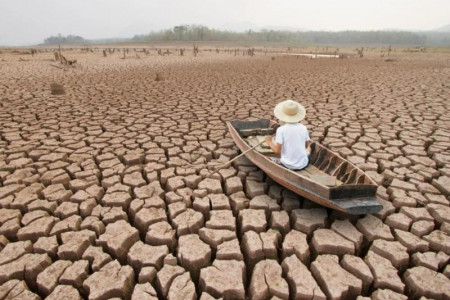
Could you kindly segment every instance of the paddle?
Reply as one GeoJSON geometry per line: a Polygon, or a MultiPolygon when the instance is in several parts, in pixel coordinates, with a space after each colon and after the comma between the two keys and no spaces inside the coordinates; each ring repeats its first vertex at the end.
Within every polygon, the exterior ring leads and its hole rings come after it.
{"type": "MultiPolygon", "coordinates": [[[[218,166],[218,168],[206,175],[205,178],[207,178],[216,173],[231,163],[244,155],[249,152],[253,150],[265,142],[265,140],[262,140],[262,141],[255,145],[249,149],[248,149],[229,161],[223,164],[218,166]]],[[[271,128],[275,131],[281,126],[277,123],[276,123],[271,126],[271,128]]],[[[196,166],[188,162],[186,162],[187,165],[196,166]]]]}
{"type": "Polygon", "coordinates": [[[217,169],[205,176],[205,178],[207,178],[216,173],[223,168],[231,163],[244,155],[259,146],[266,141],[264,140],[262,141],[256,145],[245,151],[240,154],[231,160],[221,165],[220,164],[218,169],[217,169]]]}

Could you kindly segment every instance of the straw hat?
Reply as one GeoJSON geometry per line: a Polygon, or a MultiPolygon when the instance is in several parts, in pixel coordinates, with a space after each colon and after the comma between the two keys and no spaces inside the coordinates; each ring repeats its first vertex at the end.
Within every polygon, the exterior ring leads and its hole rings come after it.
{"type": "Polygon", "coordinates": [[[277,118],[282,121],[288,123],[297,123],[304,119],[306,112],[305,108],[302,105],[295,101],[289,99],[281,102],[274,107],[274,113],[277,118]]]}

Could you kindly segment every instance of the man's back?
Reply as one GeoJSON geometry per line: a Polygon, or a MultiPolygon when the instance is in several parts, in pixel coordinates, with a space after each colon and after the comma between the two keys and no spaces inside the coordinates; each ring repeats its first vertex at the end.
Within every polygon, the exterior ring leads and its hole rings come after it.
{"type": "Polygon", "coordinates": [[[281,154],[281,163],[288,168],[293,169],[301,169],[307,166],[309,162],[308,153],[306,149],[306,142],[310,140],[307,128],[303,124],[297,123],[291,124],[286,124],[278,128],[276,135],[276,143],[280,144],[282,145],[281,154]]]}

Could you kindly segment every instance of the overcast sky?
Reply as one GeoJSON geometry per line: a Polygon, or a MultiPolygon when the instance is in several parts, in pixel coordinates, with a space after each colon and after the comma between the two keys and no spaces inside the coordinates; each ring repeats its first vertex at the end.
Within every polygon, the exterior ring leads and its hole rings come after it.
{"type": "Polygon", "coordinates": [[[312,0],[308,1],[296,0],[122,0],[0,0],[0,45],[28,45],[41,43],[46,37],[60,33],[64,35],[73,34],[89,39],[116,37],[130,37],[136,34],[143,34],[153,30],[165,29],[181,24],[199,24],[224,29],[242,30],[259,27],[272,26],[318,30],[372,30],[385,29],[430,30],[450,24],[450,0],[312,0]]]}

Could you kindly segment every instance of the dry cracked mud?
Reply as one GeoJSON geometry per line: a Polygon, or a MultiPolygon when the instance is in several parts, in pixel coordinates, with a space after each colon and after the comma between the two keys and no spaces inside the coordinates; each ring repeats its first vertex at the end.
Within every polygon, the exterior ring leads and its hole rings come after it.
{"type": "Polygon", "coordinates": [[[161,56],[154,50],[142,53],[130,48],[123,60],[123,49],[103,57],[102,51],[64,50],[65,56],[79,59],[76,67],[63,69],[52,66],[52,52],[41,49],[32,57],[6,52],[0,54],[0,299],[105,299],[112,298],[135,299],[347,299],[351,298],[392,299],[420,298],[449,299],[450,289],[450,66],[449,53],[408,53],[399,49],[393,52],[394,61],[386,62],[372,48],[365,58],[333,59],[312,59],[266,55],[264,51],[257,51],[255,56],[203,50],[194,58],[191,53],[180,57],[172,47],[172,54],[161,56]],[[340,154],[367,172],[379,185],[377,195],[384,208],[376,215],[350,216],[323,208],[284,189],[244,158],[208,178],[207,174],[213,167],[234,158],[239,152],[228,133],[225,122],[232,119],[271,118],[275,103],[288,98],[302,102],[307,110],[306,124],[312,138],[340,154]],[[64,86],[65,94],[52,96],[49,85],[55,82],[64,86]],[[154,81],[158,72],[164,80],[154,81]]]}

